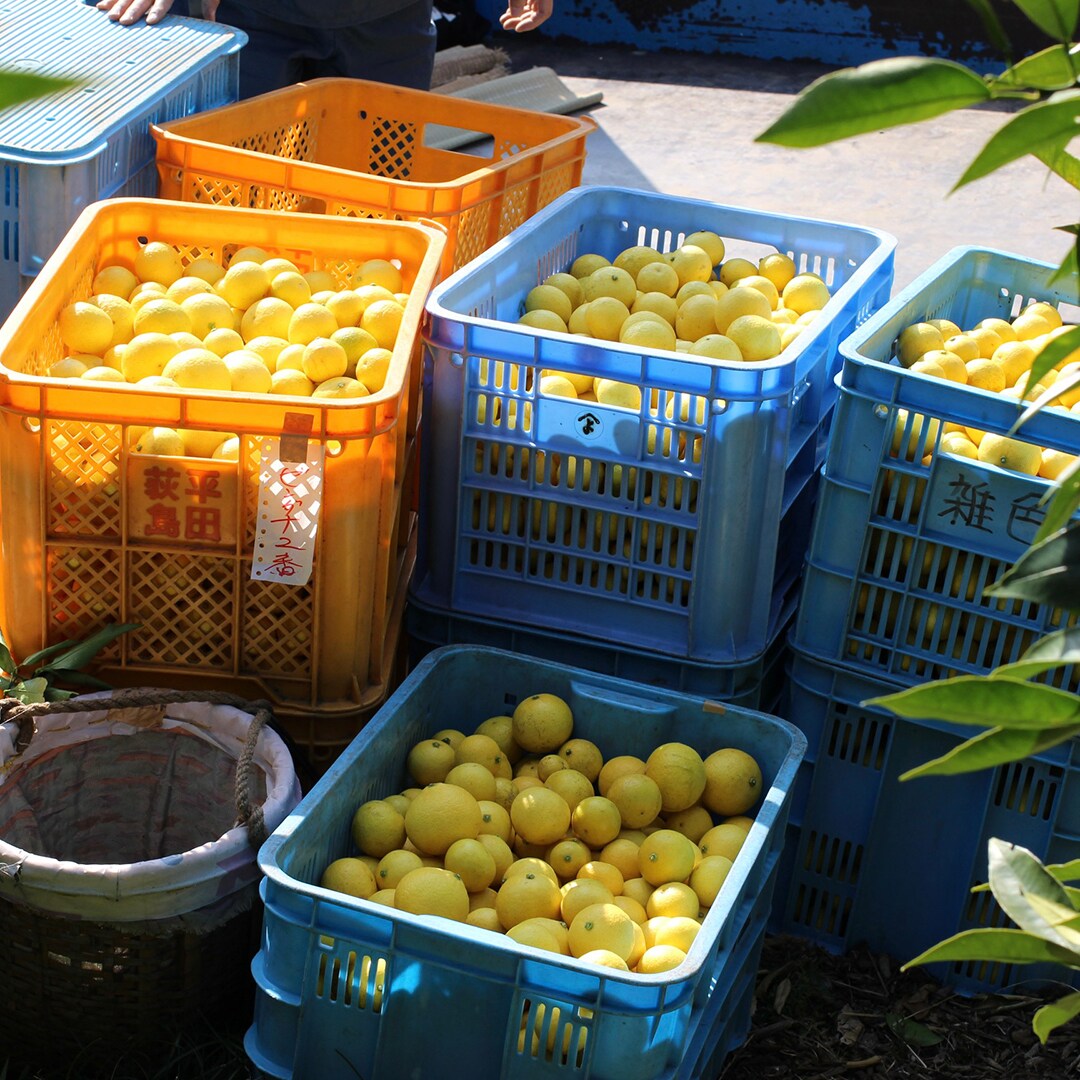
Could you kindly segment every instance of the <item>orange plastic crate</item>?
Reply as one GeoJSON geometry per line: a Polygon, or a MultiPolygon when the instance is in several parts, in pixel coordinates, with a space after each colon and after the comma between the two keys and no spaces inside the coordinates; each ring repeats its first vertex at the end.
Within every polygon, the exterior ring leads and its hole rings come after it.
{"type": "Polygon", "coordinates": [[[0,331],[0,623],[16,658],[114,621],[139,623],[141,627],[117,640],[100,671],[115,682],[221,689],[270,699],[279,711],[341,713],[364,706],[370,687],[385,684],[391,661],[383,649],[413,524],[410,490],[414,482],[420,320],[446,244],[442,230],[422,225],[124,199],[98,202],[83,212],[0,331]],[[367,258],[386,258],[399,264],[410,296],[384,389],[364,399],[334,400],[145,388],[123,384],[51,379],[42,373],[64,353],[55,321],[66,303],[87,297],[98,266],[132,259],[140,237],[174,243],[187,261],[206,255],[225,260],[241,245],[255,244],[292,259],[301,269],[326,269],[342,282],[367,258]],[[308,424],[325,457],[312,575],[305,586],[250,579],[258,513],[258,473],[262,440],[308,424]],[[141,455],[129,450],[129,428],[149,425],[231,432],[241,436],[240,462],[141,455]]]}
{"type": "Polygon", "coordinates": [[[466,264],[564,192],[580,184],[587,137],[597,126],[590,118],[558,116],[359,80],[317,79],[151,128],[157,147],[160,198],[266,209],[405,220],[429,219],[447,228],[444,274],[466,264]],[[475,132],[488,137],[481,154],[470,154],[428,145],[435,127],[475,132]]]}

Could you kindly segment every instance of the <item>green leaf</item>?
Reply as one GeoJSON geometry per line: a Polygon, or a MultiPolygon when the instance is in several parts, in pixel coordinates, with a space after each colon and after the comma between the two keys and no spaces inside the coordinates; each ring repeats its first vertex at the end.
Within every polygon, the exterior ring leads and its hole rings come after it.
{"type": "Polygon", "coordinates": [[[914,57],[896,57],[872,61],[863,65],[830,73],[816,80],[800,93],[793,104],[765,131],[757,136],[755,141],[795,147],[817,146],[845,138],[903,124],[914,123],[989,99],[991,95],[986,82],[962,65],[944,60],[914,57]]]}
{"type": "Polygon", "coordinates": [[[985,596],[1019,598],[1073,610],[1080,608],[1080,522],[1070,521],[1067,525],[1043,539],[1033,543],[998,580],[984,590],[985,596]]]}
{"type": "Polygon", "coordinates": [[[953,191],[975,180],[985,176],[1022,157],[1043,148],[1055,149],[1076,134],[1078,117],[1080,117],[1080,89],[1057,92],[1047,100],[1023,109],[1006,122],[989,140],[953,187],[953,191]]]}
{"type": "Polygon", "coordinates": [[[1066,526],[1069,521],[1080,507],[1080,460],[1067,467],[1055,482],[1044,519],[1036,533],[1032,545],[1039,544],[1066,526]]]}
{"type": "Polygon", "coordinates": [[[1005,32],[996,11],[989,0],[967,0],[968,5],[977,13],[982,23],[989,42],[1000,53],[1004,56],[1009,56],[1012,51],[1012,45],[1005,32]]]}
{"type": "Polygon", "coordinates": [[[1032,151],[1034,156],[1074,188],[1080,188],[1080,159],[1069,153],[1063,144],[1053,148],[1044,148],[1032,151]]]}
{"type": "Polygon", "coordinates": [[[914,966],[932,963],[977,960],[1007,963],[1037,963],[1050,962],[1075,966],[1078,959],[1073,953],[1022,930],[1009,928],[979,928],[961,932],[933,946],[900,967],[903,972],[914,966]]]}
{"type": "Polygon", "coordinates": [[[1068,895],[1064,888],[1031,852],[1024,848],[992,837],[988,844],[989,880],[991,891],[1005,913],[1022,929],[1075,954],[1080,963],[1080,916],[1072,906],[1068,895]]]}
{"type": "Polygon", "coordinates": [[[1006,729],[995,727],[966,740],[943,755],[900,774],[900,780],[905,781],[922,776],[939,775],[955,775],[991,768],[1006,763],[1019,761],[1067,741],[1080,734],[1080,724],[1056,728],[1047,732],[1029,729],[1006,729]]]}
{"type": "MultiPolygon", "coordinates": [[[[1028,378],[1029,385],[1033,385],[1039,381],[1046,372],[1054,368],[1080,346],[1080,327],[1074,327],[1052,339],[1038,354],[1032,364],[1028,378]]],[[[1013,434],[1034,414],[1069,390],[1080,384],[1080,368],[1077,371],[1058,379],[1028,407],[1024,411],[1010,429],[1009,434],[1013,434]]]]}
{"type": "Polygon", "coordinates": [[[1033,1030],[1042,1044],[1046,1043],[1049,1036],[1054,1030],[1071,1020],[1080,1013],[1080,993],[1075,992],[1064,996],[1056,1001],[1039,1008],[1034,1015],[1032,1024],[1033,1030]]]}
{"type": "Polygon", "coordinates": [[[1061,282],[1075,282],[1080,279],[1080,239],[1077,244],[1070,248],[1057,270],[1051,276],[1048,284],[1055,285],[1061,282]]]}
{"type": "Polygon", "coordinates": [[[10,675],[14,675],[17,669],[17,665],[6,644],[0,639],[0,671],[10,675]]]}
{"type": "Polygon", "coordinates": [[[79,85],[77,81],[68,79],[36,75],[23,72],[0,71],[0,109],[16,105],[79,85]]]}
{"type": "Polygon", "coordinates": [[[941,1041],[942,1037],[926,1026],[908,1017],[904,1017],[894,1013],[886,1013],[885,1018],[887,1025],[894,1035],[909,1044],[923,1047],[935,1045],[941,1041]]]}
{"type": "Polygon", "coordinates": [[[1077,24],[1080,7],[1077,0],[1013,0],[1014,4],[1041,30],[1048,36],[1060,42],[1069,42],[1072,38],[1077,24]]]}
{"type": "Polygon", "coordinates": [[[38,674],[52,682],[57,681],[69,686],[74,686],[87,690],[106,690],[111,689],[110,684],[85,672],[74,669],[63,669],[57,670],[50,667],[39,669],[38,674]]]}
{"type": "Polygon", "coordinates": [[[1080,881],[1080,859],[1074,859],[1067,863],[1046,865],[1045,869],[1059,882],[1080,881]]]}
{"type": "Polygon", "coordinates": [[[142,624],[130,623],[110,624],[80,642],[70,646],[67,650],[56,656],[48,666],[51,670],[68,669],[80,669],[88,663],[105,647],[114,640],[133,629],[137,629],[142,624]]]}
{"type": "Polygon", "coordinates": [[[17,683],[10,689],[9,694],[26,704],[42,703],[45,699],[44,695],[47,688],[47,680],[40,678],[34,678],[17,683]]]}
{"type": "Polygon", "coordinates": [[[996,77],[991,83],[992,89],[998,86],[1032,88],[1049,91],[1067,88],[1076,84],[1076,73],[1069,46],[1062,44],[1056,44],[1023,58],[996,77]]]}
{"type": "Polygon", "coordinates": [[[910,687],[896,693],[864,701],[863,706],[886,708],[902,717],[914,719],[933,719],[959,724],[995,727],[1042,730],[1080,723],[1080,699],[1075,694],[1049,686],[998,676],[965,675],[910,687]]]}
{"type": "Polygon", "coordinates": [[[1067,628],[1045,636],[1030,646],[1020,659],[992,670],[989,674],[990,678],[1003,677],[1029,679],[1044,672],[1073,664],[1080,663],[1080,628],[1067,628]]]}

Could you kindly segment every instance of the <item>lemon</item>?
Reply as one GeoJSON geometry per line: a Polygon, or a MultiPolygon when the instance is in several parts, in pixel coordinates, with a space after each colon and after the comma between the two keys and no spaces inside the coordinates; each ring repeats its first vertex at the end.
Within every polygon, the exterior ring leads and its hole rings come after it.
{"type": "Polygon", "coordinates": [[[459,786],[470,792],[479,801],[490,801],[494,799],[495,793],[495,778],[488,769],[476,762],[461,762],[453,766],[446,775],[445,782],[459,786]]]}
{"type": "Polygon", "coordinates": [[[307,347],[296,343],[286,344],[278,351],[274,360],[274,371],[279,371],[287,369],[303,372],[303,351],[307,347]]]}
{"type": "Polygon", "coordinates": [[[1002,337],[991,325],[973,327],[966,334],[977,342],[980,352],[980,356],[987,357],[992,357],[997,348],[1003,343],[1002,337]]]}
{"type": "Polygon", "coordinates": [[[269,274],[259,262],[242,259],[238,261],[234,259],[221,279],[215,283],[214,288],[232,307],[245,310],[269,294],[271,281],[269,274]]]}
{"type": "Polygon", "coordinates": [[[546,864],[542,864],[551,874],[528,868],[507,877],[498,889],[494,908],[505,931],[527,919],[542,918],[556,920],[560,917],[562,896],[553,871],[546,864]]]}
{"type": "Polygon", "coordinates": [[[517,835],[528,843],[549,846],[564,837],[571,822],[571,811],[569,806],[559,794],[541,784],[517,793],[510,807],[510,818],[517,835]]]}
{"type": "Polygon", "coordinates": [[[106,293],[93,295],[91,302],[105,312],[113,322],[113,334],[106,348],[125,343],[132,336],[134,315],[134,311],[128,300],[106,293]]]}
{"type": "Polygon", "coordinates": [[[240,322],[239,331],[246,342],[258,337],[268,337],[287,339],[290,325],[295,309],[284,300],[273,296],[266,296],[257,300],[246,308],[240,322]]]}
{"type": "Polygon", "coordinates": [[[406,768],[409,775],[421,787],[442,781],[456,762],[454,749],[450,744],[440,739],[429,739],[416,744],[410,750],[406,759],[406,768]]]}
{"type": "MultiPolygon", "coordinates": [[[[931,350],[923,355],[916,363],[925,362],[937,364],[941,369],[944,377],[950,381],[961,383],[967,383],[967,372],[965,361],[958,355],[946,349],[940,350],[931,350]]],[[[912,365],[913,370],[916,365],[912,365]]]]}
{"type": "Polygon", "coordinates": [[[164,427],[153,427],[148,429],[141,435],[133,448],[135,453],[157,456],[174,456],[181,457],[185,456],[186,452],[183,440],[176,430],[164,427]]]}
{"type": "Polygon", "coordinates": [[[370,867],[362,860],[351,856],[332,861],[324,870],[319,881],[321,887],[344,894],[361,898],[367,898],[374,894],[377,888],[374,875],[370,867]]]}
{"type": "Polygon", "coordinates": [[[310,397],[314,389],[314,385],[302,371],[293,369],[282,369],[274,372],[271,377],[271,386],[270,393],[302,397],[310,397]]]}
{"type": "Polygon", "coordinates": [[[589,797],[595,794],[593,786],[586,776],[574,769],[565,767],[549,775],[544,781],[544,786],[560,795],[566,802],[572,812],[581,800],[589,797]]]}
{"type": "Polygon", "coordinates": [[[50,377],[63,379],[78,378],[87,371],[90,366],[97,366],[98,357],[88,357],[95,363],[89,364],[74,356],[67,356],[49,366],[48,373],[50,377]]]}
{"type": "Polygon", "coordinates": [[[630,310],[629,319],[647,312],[658,316],[673,327],[677,316],[679,306],[675,298],[658,291],[639,293],[630,310]]]}
{"type": "Polygon", "coordinates": [[[639,870],[642,877],[650,884],[655,886],[674,881],[684,881],[689,878],[697,859],[697,847],[683,834],[671,829],[659,829],[646,836],[639,848],[639,870]]]}
{"type": "Polygon", "coordinates": [[[759,261],[758,268],[759,274],[769,279],[777,289],[782,291],[797,273],[797,269],[793,260],[786,254],[776,252],[762,257],[759,261]]]}
{"type": "Polygon", "coordinates": [[[979,356],[965,364],[967,385],[995,393],[999,393],[1005,389],[1007,385],[1006,377],[1002,364],[992,359],[979,356]]]}
{"type": "Polygon", "coordinates": [[[1014,385],[1018,379],[1030,369],[1037,356],[1036,350],[1029,341],[1019,341],[1014,339],[1002,342],[993,352],[990,358],[993,362],[1001,366],[1007,385],[1014,385]]]}
{"type": "Polygon", "coordinates": [[[283,270],[272,277],[269,284],[269,296],[284,302],[294,309],[305,303],[311,302],[311,289],[307,282],[298,271],[294,270],[283,270]]]}
{"type": "Polygon", "coordinates": [[[710,293],[691,296],[678,307],[675,324],[675,332],[679,338],[692,342],[716,332],[717,309],[720,301],[710,293]]]}
{"type": "Polygon", "coordinates": [[[577,307],[583,302],[583,291],[581,283],[578,278],[568,273],[554,273],[545,278],[542,284],[558,288],[565,293],[570,301],[572,310],[577,307]]]}
{"type": "Polygon", "coordinates": [[[737,346],[745,361],[761,361],[771,359],[779,355],[781,351],[781,338],[779,330],[768,318],[755,315],[743,315],[733,320],[726,328],[726,336],[737,346]]]}
{"type": "Polygon", "coordinates": [[[364,384],[358,380],[341,376],[325,380],[314,387],[311,395],[313,398],[328,399],[346,398],[351,399],[369,396],[369,392],[364,384]]]}
{"type": "Polygon", "coordinates": [[[738,362],[744,359],[738,346],[726,335],[715,333],[709,333],[693,341],[687,351],[692,355],[696,355],[724,361],[738,362]]]}
{"type": "Polygon", "coordinates": [[[557,842],[547,851],[546,859],[562,882],[575,879],[580,869],[591,860],[591,852],[587,845],[577,838],[568,838],[557,842]]]}
{"type": "Polygon", "coordinates": [[[573,260],[569,270],[571,275],[580,280],[599,269],[612,265],[608,259],[596,253],[584,253],[573,260]]]}
{"type": "Polygon", "coordinates": [[[111,344],[114,332],[114,324],[108,313],[96,305],[85,301],[77,301],[64,307],[60,313],[58,322],[61,339],[67,348],[74,352],[100,356],[111,344]]]}
{"type": "Polygon", "coordinates": [[[401,847],[407,837],[403,815],[383,800],[376,799],[363,802],[354,813],[351,824],[351,836],[358,849],[363,853],[380,859],[392,851],[401,847]]]}
{"type": "Polygon", "coordinates": [[[1030,443],[1003,435],[987,432],[978,445],[978,456],[980,461],[1011,471],[1033,476],[1038,474],[1042,463],[1042,449],[1030,443]]]}
{"type": "Polygon", "coordinates": [[[579,957],[597,949],[610,951],[624,961],[629,957],[635,946],[634,922],[623,910],[613,903],[602,902],[590,905],[578,911],[569,926],[568,943],[572,956],[579,957]]]}
{"type": "Polygon", "coordinates": [[[361,327],[373,336],[380,347],[393,350],[406,309],[394,300],[377,300],[366,306],[360,323],[361,327]]]}
{"type": "Polygon", "coordinates": [[[664,256],[657,248],[647,245],[633,245],[621,250],[612,261],[612,265],[620,269],[626,270],[632,277],[636,277],[639,271],[646,265],[664,261],[664,256]]]}
{"type": "Polygon", "coordinates": [[[520,944],[554,953],[561,953],[557,939],[539,920],[529,919],[515,925],[506,931],[506,936],[520,944]]]}
{"type": "Polygon", "coordinates": [[[284,350],[290,347],[285,338],[261,335],[252,338],[242,344],[241,348],[258,356],[266,367],[271,373],[277,369],[277,360],[284,350]]]}
{"type": "Polygon", "coordinates": [[[191,318],[181,305],[164,297],[153,297],[139,307],[134,316],[133,325],[133,333],[137,335],[142,333],[155,332],[170,334],[184,332],[190,333],[192,328],[191,318]]]}
{"type": "Polygon", "coordinates": [[[347,366],[345,373],[351,375],[355,372],[357,363],[366,352],[380,347],[377,342],[371,334],[356,325],[342,325],[330,334],[330,340],[340,345],[345,351],[347,366]]]}
{"type": "Polygon", "coordinates": [[[667,259],[677,273],[680,287],[690,282],[707,282],[713,274],[714,265],[705,249],[697,245],[689,243],[685,243],[674,251],[668,254],[667,259]]]}
{"type": "Polygon", "coordinates": [[[626,408],[636,411],[641,410],[641,392],[640,387],[621,381],[606,379],[600,379],[595,382],[595,395],[598,402],[602,404],[626,408]]]}
{"type": "Polygon", "coordinates": [[[535,754],[543,754],[556,750],[571,738],[573,727],[573,715],[568,703],[557,695],[549,693],[538,693],[525,698],[517,704],[512,715],[512,734],[514,740],[524,751],[535,754]]]}
{"type": "Polygon", "coordinates": [[[178,433],[182,440],[187,457],[211,458],[218,447],[227,439],[231,437],[228,433],[219,431],[208,431],[193,429],[179,429],[178,433]]]}
{"type": "Polygon", "coordinates": [[[756,804],[763,794],[763,782],[760,768],[753,756],[738,748],[723,748],[710,753],[704,761],[705,784],[701,799],[706,808],[713,813],[724,816],[743,815],[756,804]]]}
{"type": "Polygon", "coordinates": [[[254,394],[262,394],[269,393],[272,383],[271,373],[258,355],[245,349],[241,349],[228,354],[222,358],[230,376],[230,387],[235,393],[254,394]]]}
{"type": "Polygon", "coordinates": [[[560,912],[562,921],[568,926],[572,925],[574,919],[579,912],[593,904],[605,903],[612,904],[615,896],[606,885],[597,879],[580,877],[570,880],[561,886],[561,901],[560,912]]]}
{"type": "MultiPolygon", "coordinates": [[[[755,288],[769,300],[770,308],[774,311],[779,307],[780,293],[774,283],[768,278],[759,274],[754,275],[748,275],[738,280],[735,284],[734,288],[755,288]]],[[[798,313],[798,309],[790,309],[798,313]]]]}
{"type": "Polygon", "coordinates": [[[421,858],[417,853],[400,848],[397,848],[385,854],[379,861],[374,874],[377,886],[381,889],[393,890],[405,874],[424,865],[421,858]]]}
{"type": "Polygon", "coordinates": [[[575,807],[570,818],[570,824],[574,834],[595,850],[616,839],[622,826],[619,809],[611,800],[604,796],[594,795],[582,799],[575,807]]]}
{"type": "Polygon", "coordinates": [[[566,292],[552,285],[541,284],[531,289],[526,295],[524,303],[526,311],[543,310],[552,312],[560,318],[564,324],[568,321],[573,310],[573,306],[566,292]]]}
{"type": "Polygon", "coordinates": [[[266,249],[259,245],[244,245],[239,247],[230,255],[229,262],[230,266],[241,262],[250,261],[260,264],[265,263],[270,257],[269,253],[266,249]]]}
{"type": "Polygon", "coordinates": [[[183,275],[183,264],[179,253],[169,244],[159,241],[150,241],[140,246],[133,260],[134,275],[142,282],[152,281],[157,282],[167,287],[183,275]]]}
{"type": "Polygon", "coordinates": [[[561,333],[569,333],[569,327],[555,312],[540,308],[524,312],[517,321],[519,325],[525,326],[535,329],[561,333]]]}
{"type": "Polygon", "coordinates": [[[205,348],[191,348],[183,350],[172,357],[166,364],[161,374],[174,380],[179,386],[189,389],[203,389],[219,391],[230,391],[232,387],[232,379],[230,371],[223,358],[205,348]]]}
{"type": "MultiPolygon", "coordinates": [[[[700,911],[700,903],[696,893],[688,883],[672,881],[658,885],[650,895],[645,907],[649,919],[660,917],[667,919],[683,917],[695,920],[700,911]]],[[[653,942],[660,943],[655,936],[653,942]]]]}
{"type": "Polygon", "coordinates": [[[183,276],[168,286],[165,292],[165,297],[181,304],[190,297],[201,294],[214,294],[211,285],[202,278],[194,276],[183,276]]]}
{"type": "Polygon", "coordinates": [[[656,782],[662,794],[662,808],[666,813],[686,809],[698,801],[706,788],[707,774],[703,759],[692,747],[680,742],[669,742],[655,748],[646,761],[645,774],[656,782]]]}
{"type": "Polygon", "coordinates": [[[703,834],[699,841],[699,847],[704,856],[715,855],[724,856],[734,861],[745,842],[747,831],[738,825],[725,822],[714,826],[703,834]]]}
{"type": "Polygon", "coordinates": [[[705,251],[712,267],[717,267],[722,263],[726,252],[726,247],[722,238],[715,232],[711,230],[697,230],[686,235],[683,241],[684,245],[696,246],[705,251]]]}
{"type": "MultiPolygon", "coordinates": [[[[577,878],[581,880],[594,880],[600,882],[611,892],[612,896],[617,896],[622,893],[625,881],[623,874],[618,868],[599,859],[591,859],[578,870],[577,878]]],[[[633,876],[637,876],[636,869],[633,876]]]]}
{"type": "Polygon", "coordinates": [[[434,915],[465,923],[469,913],[469,896],[461,877],[446,869],[433,866],[422,866],[403,875],[395,887],[394,905],[396,909],[418,915],[434,915]]]}
{"type": "Polygon", "coordinates": [[[655,292],[673,299],[679,289],[681,283],[676,269],[669,261],[649,262],[640,268],[635,277],[636,289],[643,293],[655,292]]]}
{"type": "Polygon", "coordinates": [[[663,973],[678,968],[686,958],[686,954],[676,947],[669,945],[655,945],[645,950],[634,969],[637,973],[650,975],[663,973]]]}
{"type": "Polygon", "coordinates": [[[706,908],[711,907],[733,866],[732,860],[722,855],[706,855],[690,874],[690,886],[696,894],[701,907],[706,908]]]}
{"type": "Polygon", "coordinates": [[[616,755],[607,759],[602,766],[597,779],[597,784],[600,794],[607,795],[612,784],[618,777],[633,773],[645,773],[645,761],[634,755],[616,755]]]}
{"type": "Polygon", "coordinates": [[[223,358],[230,352],[243,348],[245,344],[243,339],[238,332],[230,327],[222,327],[211,330],[203,339],[202,345],[223,358]]]}
{"type": "Polygon", "coordinates": [[[217,260],[207,257],[201,257],[194,260],[184,269],[187,276],[200,278],[212,286],[224,276],[225,269],[217,260]]]}
{"type": "Polygon", "coordinates": [[[91,293],[96,294],[109,294],[127,299],[139,283],[139,279],[128,267],[118,264],[110,264],[99,269],[95,275],[91,285],[91,293]]]}
{"type": "Polygon", "coordinates": [[[355,285],[378,285],[392,292],[401,292],[403,287],[403,279],[400,269],[390,261],[380,258],[373,258],[364,261],[357,269],[352,280],[355,285]]]}
{"type": "Polygon", "coordinates": [[[657,317],[631,323],[629,319],[625,321],[619,331],[618,340],[622,343],[647,351],[674,351],[676,344],[676,331],[669,324],[657,317]]]}
{"type": "Polygon", "coordinates": [[[171,336],[157,332],[137,334],[126,345],[120,359],[121,369],[128,382],[137,382],[148,376],[162,374],[167,363],[182,350],[171,336]]]}
{"type": "Polygon", "coordinates": [[[720,267],[719,276],[720,281],[729,288],[742,277],[758,273],[758,268],[756,264],[748,259],[740,257],[728,258],[720,267]]]}
{"type": "Polygon", "coordinates": [[[607,796],[617,809],[623,825],[630,828],[639,828],[652,822],[659,815],[662,805],[662,794],[659,786],[653,778],[642,772],[623,775],[614,780],[609,787],[607,796]]]}
{"type": "Polygon", "coordinates": [[[339,378],[345,374],[348,364],[346,353],[344,347],[327,337],[319,336],[305,344],[302,362],[304,374],[315,384],[320,384],[328,380],[339,378]]]}
{"type": "Polygon", "coordinates": [[[618,300],[628,309],[636,297],[637,289],[634,277],[628,271],[617,266],[611,265],[595,270],[582,280],[583,301],[589,303],[602,297],[618,300]]]}
{"type": "Polygon", "coordinates": [[[944,338],[938,328],[927,322],[919,322],[906,326],[900,333],[897,340],[897,355],[902,366],[909,367],[925,353],[934,350],[944,349],[944,338]]]}
{"type": "Polygon", "coordinates": [[[601,296],[588,303],[584,318],[586,329],[591,336],[604,340],[615,341],[619,339],[619,334],[623,324],[630,314],[627,304],[614,296],[601,296]]]}
{"type": "Polygon", "coordinates": [[[444,856],[444,865],[446,870],[458,875],[469,894],[477,892],[489,887],[495,878],[496,864],[493,857],[478,839],[461,839],[454,842],[447,850],[444,856]]]}
{"type": "Polygon", "coordinates": [[[684,810],[664,815],[663,822],[665,827],[673,829],[686,835],[692,842],[698,843],[703,835],[714,825],[712,814],[700,803],[684,810]]]}
{"type": "Polygon", "coordinates": [[[339,328],[357,327],[362,317],[366,304],[363,298],[353,290],[343,290],[332,294],[325,300],[324,305],[333,316],[339,328]]]}
{"type": "Polygon", "coordinates": [[[684,953],[688,953],[700,931],[701,925],[694,916],[681,916],[677,915],[663,918],[659,920],[652,937],[653,946],[672,946],[680,950],[684,953]]]}
{"type": "Polygon", "coordinates": [[[734,288],[715,300],[713,332],[729,336],[728,328],[738,318],[749,315],[753,315],[765,319],[770,319],[771,309],[767,298],[757,290],[734,288]]]}
{"type": "Polygon", "coordinates": [[[481,812],[476,799],[462,788],[442,782],[432,784],[422,789],[410,803],[405,815],[405,822],[408,838],[421,853],[432,855],[442,855],[456,839],[476,839],[480,832],[481,812]]]}
{"type": "Polygon", "coordinates": [[[814,273],[797,274],[788,281],[781,293],[784,306],[801,314],[824,309],[830,298],[830,291],[824,281],[814,273]]]}

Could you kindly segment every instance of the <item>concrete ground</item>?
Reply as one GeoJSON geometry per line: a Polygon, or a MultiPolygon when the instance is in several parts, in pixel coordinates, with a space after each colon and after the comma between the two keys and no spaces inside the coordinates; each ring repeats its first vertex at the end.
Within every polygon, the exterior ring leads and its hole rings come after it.
{"type": "Polygon", "coordinates": [[[499,32],[488,42],[509,52],[514,72],[547,65],[578,96],[601,91],[603,102],[587,111],[601,126],[589,141],[583,180],[588,184],[612,184],[763,210],[880,228],[897,237],[895,288],[903,287],[956,245],[980,245],[1056,263],[1065,255],[1070,237],[1053,228],[1080,218],[1080,194],[1029,157],[951,194],[949,189],[1007,116],[1000,105],[965,109],[924,123],[871,134],[816,149],[796,150],[755,143],[754,138],[782,112],[799,90],[829,68],[803,63],[780,63],[695,54],[641,52],[625,47],[591,47],[499,32]]]}

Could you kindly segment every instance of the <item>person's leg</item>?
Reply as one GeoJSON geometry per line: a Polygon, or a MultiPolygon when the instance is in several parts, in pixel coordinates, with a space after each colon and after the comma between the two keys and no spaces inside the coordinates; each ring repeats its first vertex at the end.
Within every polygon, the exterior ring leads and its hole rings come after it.
{"type": "Polygon", "coordinates": [[[432,19],[432,0],[418,0],[407,7],[382,17],[327,33],[334,41],[334,55],[319,67],[320,75],[356,78],[425,90],[430,88],[436,48],[436,31],[432,19]]]}

